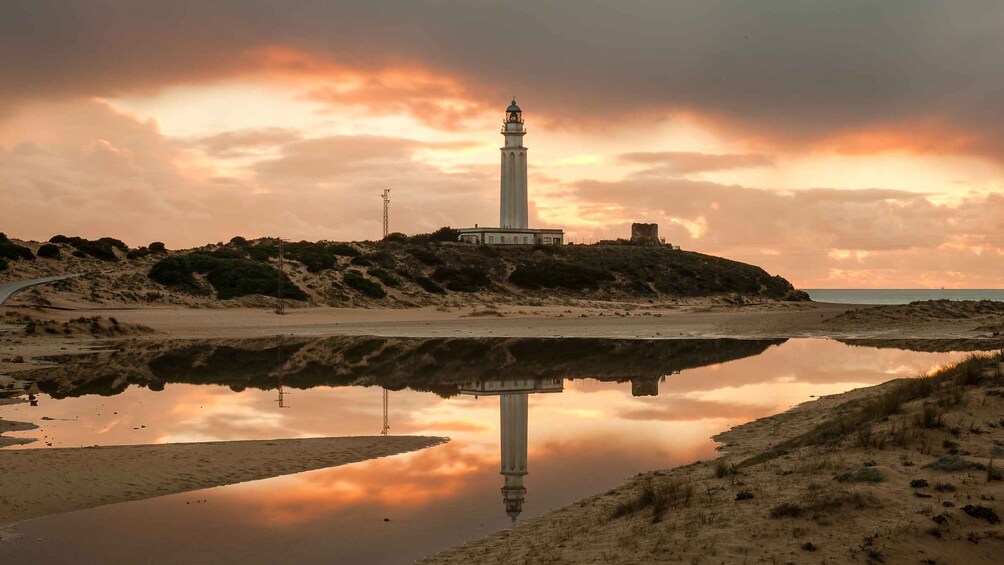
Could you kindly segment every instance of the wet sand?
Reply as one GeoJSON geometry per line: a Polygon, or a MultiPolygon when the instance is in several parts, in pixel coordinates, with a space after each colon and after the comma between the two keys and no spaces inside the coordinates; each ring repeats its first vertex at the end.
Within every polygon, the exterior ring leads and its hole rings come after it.
{"type": "Polygon", "coordinates": [[[212,442],[55,449],[7,449],[0,453],[0,526],[48,515],[267,478],[348,464],[422,449],[446,442],[445,438],[417,436],[376,436],[212,442]]]}

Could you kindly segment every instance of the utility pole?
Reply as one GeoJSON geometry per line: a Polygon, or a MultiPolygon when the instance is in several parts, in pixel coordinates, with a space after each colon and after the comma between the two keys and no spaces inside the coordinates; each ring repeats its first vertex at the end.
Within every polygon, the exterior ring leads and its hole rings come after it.
{"type": "Polygon", "coordinates": [[[278,243],[278,265],[279,275],[277,293],[278,304],[275,313],[280,315],[284,315],[284,300],[283,296],[284,278],[284,242],[282,238],[279,238],[278,243]]]}
{"type": "Polygon", "coordinates": [[[386,238],[389,233],[389,205],[390,201],[389,197],[389,193],[391,189],[384,189],[382,194],[383,202],[383,237],[386,238]]]}

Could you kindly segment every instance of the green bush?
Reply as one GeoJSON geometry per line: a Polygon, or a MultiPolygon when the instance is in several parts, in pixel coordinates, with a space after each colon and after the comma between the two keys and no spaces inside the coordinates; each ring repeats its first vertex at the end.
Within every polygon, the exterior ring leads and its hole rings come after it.
{"type": "Polygon", "coordinates": [[[454,267],[449,267],[441,266],[436,268],[432,276],[433,280],[446,286],[446,288],[452,291],[467,292],[475,292],[485,287],[491,286],[491,281],[487,275],[481,269],[472,266],[454,267]]]}
{"type": "Polygon", "coordinates": [[[90,256],[100,260],[109,261],[117,261],[118,257],[115,253],[116,249],[128,254],[129,248],[125,243],[120,240],[108,237],[103,237],[96,240],[90,240],[74,236],[70,237],[60,235],[56,235],[49,239],[49,243],[61,243],[69,245],[86,256],[90,256]]]}
{"type": "Polygon", "coordinates": [[[427,292],[437,294],[445,294],[446,292],[443,288],[428,278],[420,276],[413,278],[413,281],[421,287],[427,292]]]}
{"type": "Polygon", "coordinates": [[[613,280],[613,275],[609,271],[558,261],[548,260],[519,266],[513,271],[508,280],[517,286],[530,289],[553,288],[561,288],[573,290],[597,289],[602,282],[613,280]]]}
{"type": "Polygon", "coordinates": [[[295,300],[306,300],[308,295],[285,276],[280,279],[280,273],[270,265],[243,258],[222,258],[200,253],[193,253],[185,255],[177,255],[164,258],[153,266],[148,276],[153,280],[163,285],[189,291],[197,292],[200,288],[193,275],[197,273],[204,274],[216,292],[218,298],[226,299],[255,294],[277,297],[279,281],[282,280],[283,296],[295,300]]]}
{"type": "Polygon", "coordinates": [[[46,243],[39,247],[37,254],[38,257],[47,258],[58,258],[61,254],[61,250],[56,244],[46,243]]]}
{"type": "Polygon", "coordinates": [[[351,270],[347,270],[343,276],[343,281],[346,285],[360,293],[371,298],[384,298],[387,293],[380,284],[366,279],[359,271],[351,270]]]}
{"type": "Polygon", "coordinates": [[[141,247],[136,249],[130,250],[126,255],[127,259],[133,260],[145,257],[150,255],[150,250],[146,247],[141,247]]]}
{"type": "Polygon", "coordinates": [[[12,260],[33,260],[36,258],[29,248],[17,244],[8,239],[4,233],[0,233],[0,258],[12,260]]]}
{"type": "Polygon", "coordinates": [[[439,266],[445,264],[444,260],[430,250],[423,248],[412,248],[407,251],[410,254],[422,263],[429,266],[439,266]]]}
{"type": "Polygon", "coordinates": [[[378,279],[383,284],[389,287],[397,287],[401,285],[401,280],[393,274],[380,268],[371,268],[366,271],[371,276],[378,279]]]}

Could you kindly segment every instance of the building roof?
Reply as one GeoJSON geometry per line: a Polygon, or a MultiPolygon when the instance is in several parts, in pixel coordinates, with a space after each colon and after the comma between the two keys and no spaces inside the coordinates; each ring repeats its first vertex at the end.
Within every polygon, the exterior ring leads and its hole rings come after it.
{"type": "Polygon", "coordinates": [[[516,112],[521,112],[521,108],[517,105],[515,98],[513,98],[510,105],[509,106],[506,110],[507,113],[516,112]]]}

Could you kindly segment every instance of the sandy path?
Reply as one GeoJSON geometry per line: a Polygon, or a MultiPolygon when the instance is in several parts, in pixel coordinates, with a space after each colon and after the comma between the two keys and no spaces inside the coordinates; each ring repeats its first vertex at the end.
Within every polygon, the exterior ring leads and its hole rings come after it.
{"type": "Polygon", "coordinates": [[[0,305],[4,304],[8,298],[18,291],[34,286],[81,276],[78,274],[69,274],[67,275],[54,276],[4,283],[0,284],[0,305]]]}
{"type": "Polygon", "coordinates": [[[347,464],[421,449],[445,442],[445,438],[417,436],[377,436],[217,442],[59,449],[0,450],[0,526],[47,515],[266,478],[347,464]]]}

